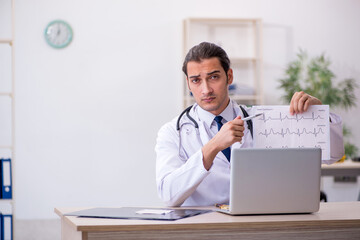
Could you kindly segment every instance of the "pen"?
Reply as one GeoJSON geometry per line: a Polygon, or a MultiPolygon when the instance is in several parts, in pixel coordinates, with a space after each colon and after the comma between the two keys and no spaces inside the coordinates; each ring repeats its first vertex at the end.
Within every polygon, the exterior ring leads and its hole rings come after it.
{"type": "Polygon", "coordinates": [[[256,117],[258,117],[264,114],[265,113],[260,113],[250,116],[247,117],[241,120],[246,121],[252,119],[256,117]]]}

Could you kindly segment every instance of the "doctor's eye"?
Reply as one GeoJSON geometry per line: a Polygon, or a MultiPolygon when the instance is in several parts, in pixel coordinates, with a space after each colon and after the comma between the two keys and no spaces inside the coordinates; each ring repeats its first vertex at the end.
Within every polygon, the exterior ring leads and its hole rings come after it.
{"type": "Polygon", "coordinates": [[[219,76],[217,75],[214,75],[210,76],[210,79],[217,80],[215,79],[219,79],[219,76]]]}
{"type": "Polygon", "coordinates": [[[200,81],[200,79],[192,79],[191,82],[194,83],[199,83],[200,81]]]}

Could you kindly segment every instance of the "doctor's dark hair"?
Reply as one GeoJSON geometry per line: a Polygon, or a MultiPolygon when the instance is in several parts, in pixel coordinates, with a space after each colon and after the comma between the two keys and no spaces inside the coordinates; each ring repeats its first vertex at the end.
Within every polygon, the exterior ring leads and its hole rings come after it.
{"type": "Polygon", "coordinates": [[[191,48],[187,54],[184,61],[182,69],[186,76],[188,76],[187,71],[187,63],[191,61],[200,62],[205,59],[209,59],[214,57],[218,58],[218,59],[226,74],[227,76],[227,73],[230,67],[230,62],[229,57],[228,57],[226,52],[220,47],[213,43],[205,42],[203,42],[191,48]]]}

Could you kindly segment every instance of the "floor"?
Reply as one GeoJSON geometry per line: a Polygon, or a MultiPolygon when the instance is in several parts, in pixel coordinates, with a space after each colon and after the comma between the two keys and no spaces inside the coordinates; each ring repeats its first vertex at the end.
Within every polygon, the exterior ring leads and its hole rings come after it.
{"type": "Polygon", "coordinates": [[[61,240],[61,229],[60,218],[55,220],[16,220],[14,223],[15,228],[14,229],[14,240],[61,240]]]}

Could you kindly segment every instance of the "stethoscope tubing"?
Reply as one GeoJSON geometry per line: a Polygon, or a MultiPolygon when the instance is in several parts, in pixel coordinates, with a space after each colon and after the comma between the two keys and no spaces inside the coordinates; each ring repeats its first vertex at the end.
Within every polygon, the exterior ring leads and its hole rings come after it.
{"type": "MultiPolygon", "coordinates": [[[[180,131],[180,122],[183,115],[186,114],[186,115],[194,124],[194,126],[197,130],[199,127],[199,126],[197,122],[189,115],[190,111],[193,106],[192,104],[191,106],[187,107],[179,116],[177,120],[176,127],[177,131],[180,131]]],[[[248,128],[252,136],[253,136],[253,129],[252,120],[247,120],[249,121],[246,121],[248,125],[248,128]]],[[[244,115],[244,117],[248,117],[249,116],[245,109],[244,108],[240,106],[241,109],[244,115]]]]}
{"type": "MultiPolygon", "coordinates": [[[[198,124],[193,117],[190,116],[190,111],[193,106],[192,104],[191,106],[187,107],[179,116],[177,120],[176,127],[176,128],[179,133],[179,155],[180,159],[184,160],[185,162],[188,158],[188,156],[185,150],[183,150],[184,154],[181,153],[182,146],[181,129],[185,124],[192,124],[190,123],[185,123],[180,126],[180,121],[184,114],[186,114],[186,115],[193,124],[195,128],[197,137],[199,142],[203,145],[202,141],[200,137],[199,125],[198,124]]],[[[249,131],[250,129],[251,136],[253,135],[252,130],[252,120],[247,121],[249,131]]],[[[241,109],[245,117],[249,116],[245,109],[244,108],[240,106],[241,109]]]]}

